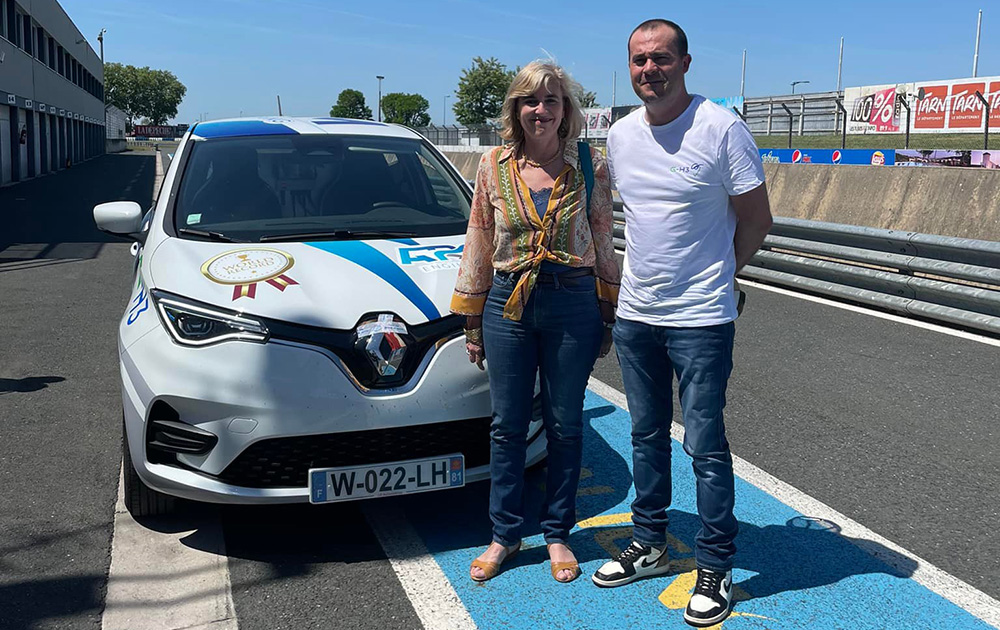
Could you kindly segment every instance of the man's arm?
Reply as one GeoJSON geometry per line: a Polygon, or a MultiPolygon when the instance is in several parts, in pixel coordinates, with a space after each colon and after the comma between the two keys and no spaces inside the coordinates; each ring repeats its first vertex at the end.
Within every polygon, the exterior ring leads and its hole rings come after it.
{"type": "Polygon", "coordinates": [[[743,194],[729,197],[738,219],[734,240],[734,244],[737,272],[747,264],[761,245],[772,224],[772,218],[765,182],[756,188],[743,194]]]}

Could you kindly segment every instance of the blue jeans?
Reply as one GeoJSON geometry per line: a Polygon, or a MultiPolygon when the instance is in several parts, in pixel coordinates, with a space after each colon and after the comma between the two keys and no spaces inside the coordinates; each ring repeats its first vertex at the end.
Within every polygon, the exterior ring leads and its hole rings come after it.
{"type": "Polygon", "coordinates": [[[540,526],[547,543],[565,543],[576,520],[576,493],[579,480],[582,454],[582,410],[587,382],[600,348],[603,331],[593,275],[536,284],[526,304],[520,321],[504,320],[501,312],[515,285],[515,278],[503,272],[497,272],[483,314],[484,341],[492,404],[490,517],[493,523],[493,540],[508,547],[521,541],[524,516],[523,490],[527,432],[531,422],[536,372],[539,376],[542,413],[548,444],[546,499],[540,526]]]}
{"type": "Polygon", "coordinates": [[[683,448],[692,457],[696,483],[697,506],[702,525],[696,537],[696,560],[698,567],[718,571],[731,569],[738,526],[734,513],[734,479],[730,449],[725,434],[723,411],[727,384],[732,368],[734,324],[689,328],[655,326],[619,318],[613,332],[632,421],[633,469],[636,498],[632,505],[635,540],[661,549],[666,543],[667,509],[671,502],[671,464],[672,380],[676,373],[685,430],[683,448]]]}

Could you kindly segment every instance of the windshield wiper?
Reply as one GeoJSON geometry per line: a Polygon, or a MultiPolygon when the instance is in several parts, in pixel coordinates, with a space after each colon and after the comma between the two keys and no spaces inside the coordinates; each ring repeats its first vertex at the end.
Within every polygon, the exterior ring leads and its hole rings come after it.
{"type": "Polygon", "coordinates": [[[209,231],[187,228],[181,228],[177,230],[179,234],[203,237],[216,241],[225,242],[242,242],[219,232],[209,231]]]}
{"type": "Polygon", "coordinates": [[[372,230],[337,230],[329,232],[317,232],[265,235],[260,238],[259,242],[298,241],[329,240],[346,240],[364,238],[408,238],[417,236],[417,232],[372,230]]]}

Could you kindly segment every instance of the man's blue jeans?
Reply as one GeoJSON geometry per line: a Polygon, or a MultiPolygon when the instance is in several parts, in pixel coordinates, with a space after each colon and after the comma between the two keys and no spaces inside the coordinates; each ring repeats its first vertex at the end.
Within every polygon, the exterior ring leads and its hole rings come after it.
{"type": "Polygon", "coordinates": [[[502,310],[516,282],[510,275],[497,272],[483,314],[484,340],[492,403],[490,516],[493,523],[493,540],[508,547],[521,541],[524,516],[523,490],[527,432],[531,421],[536,373],[539,377],[543,419],[548,443],[546,499],[541,526],[546,543],[565,543],[576,520],[576,493],[580,475],[582,451],[582,409],[588,379],[600,348],[603,331],[593,275],[536,284],[526,304],[520,321],[503,319],[502,310]]]}
{"type": "Polygon", "coordinates": [[[689,328],[655,326],[619,318],[613,332],[632,421],[633,469],[636,498],[632,505],[635,540],[661,549],[666,543],[667,510],[671,502],[671,467],[672,379],[677,375],[685,435],[683,447],[692,458],[696,482],[697,506],[702,526],[696,538],[696,560],[698,567],[718,571],[731,569],[738,525],[733,513],[734,499],[734,479],[731,455],[723,421],[726,387],[732,368],[734,324],[689,328]]]}

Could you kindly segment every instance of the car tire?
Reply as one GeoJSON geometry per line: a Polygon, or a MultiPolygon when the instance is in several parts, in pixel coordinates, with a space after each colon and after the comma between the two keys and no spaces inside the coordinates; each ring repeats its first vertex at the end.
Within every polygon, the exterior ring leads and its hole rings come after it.
{"type": "Polygon", "coordinates": [[[122,437],[124,489],[123,490],[125,507],[133,517],[151,517],[162,516],[174,513],[177,509],[177,502],[176,498],[161,493],[147,486],[141,479],[135,469],[131,456],[125,426],[123,422],[122,437]]]}

